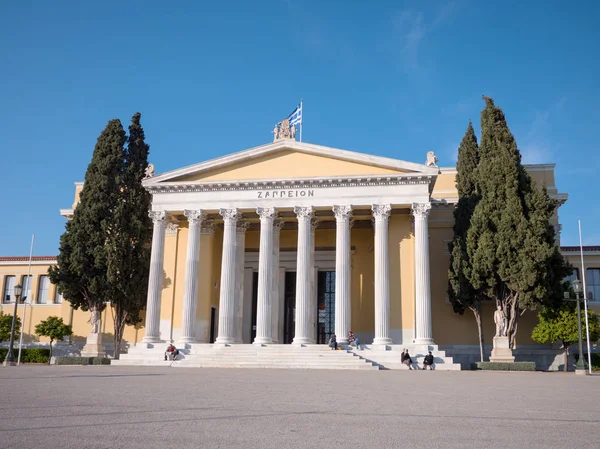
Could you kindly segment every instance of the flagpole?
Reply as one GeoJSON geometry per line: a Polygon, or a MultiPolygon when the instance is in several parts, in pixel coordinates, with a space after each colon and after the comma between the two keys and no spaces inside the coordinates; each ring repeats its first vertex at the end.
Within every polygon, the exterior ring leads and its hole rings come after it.
{"type": "MultiPolygon", "coordinates": [[[[583,254],[582,237],[581,226],[581,222],[582,221],[578,220],[579,231],[580,245],[580,252],[582,272],[583,289],[584,303],[585,319],[586,325],[586,334],[588,357],[588,364],[589,374],[592,375],[592,369],[591,356],[590,345],[589,322],[588,317],[587,294],[587,290],[585,274],[585,270],[583,254]]],[[[583,354],[580,354],[580,357],[583,357],[583,354]]]]}
{"type": "Polygon", "coordinates": [[[301,98],[300,107],[301,113],[300,130],[300,142],[302,142],[303,123],[303,102],[301,98]]]}
{"type": "MultiPolygon", "coordinates": [[[[19,344],[19,350],[18,354],[17,365],[20,365],[23,337],[25,326],[26,319],[27,301],[25,301],[24,305],[24,309],[22,322],[21,329],[19,344]]],[[[35,235],[33,233],[32,235],[29,260],[27,280],[28,284],[28,289],[32,292],[31,271],[32,258],[33,252],[35,235]]],[[[31,301],[32,294],[28,294],[28,299],[31,301]]]]}

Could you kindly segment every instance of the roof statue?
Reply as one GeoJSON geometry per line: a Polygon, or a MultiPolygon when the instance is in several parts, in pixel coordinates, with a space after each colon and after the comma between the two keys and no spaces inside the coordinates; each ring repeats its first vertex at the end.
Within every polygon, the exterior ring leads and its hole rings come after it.
{"type": "Polygon", "coordinates": [[[145,170],[145,174],[144,179],[150,178],[154,177],[155,173],[155,169],[153,164],[148,164],[148,165],[145,170]]]}
{"type": "Polygon", "coordinates": [[[437,167],[437,162],[438,158],[437,157],[433,151],[428,151],[427,154],[426,166],[431,167],[437,167]]]}
{"type": "Polygon", "coordinates": [[[286,139],[295,139],[296,133],[296,129],[294,125],[290,125],[290,121],[286,118],[281,121],[280,123],[276,124],[272,132],[274,135],[274,141],[286,139]]]}

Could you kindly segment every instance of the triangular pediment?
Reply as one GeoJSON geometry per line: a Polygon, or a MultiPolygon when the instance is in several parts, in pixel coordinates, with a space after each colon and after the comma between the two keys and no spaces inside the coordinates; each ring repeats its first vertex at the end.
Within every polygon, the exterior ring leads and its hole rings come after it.
{"type": "Polygon", "coordinates": [[[256,180],[277,178],[282,179],[290,179],[349,176],[375,176],[409,174],[437,174],[438,169],[434,167],[361,153],[315,145],[291,140],[282,140],[265,145],[168,172],[146,180],[145,185],[154,185],[162,183],[185,182],[222,182],[256,180]]]}

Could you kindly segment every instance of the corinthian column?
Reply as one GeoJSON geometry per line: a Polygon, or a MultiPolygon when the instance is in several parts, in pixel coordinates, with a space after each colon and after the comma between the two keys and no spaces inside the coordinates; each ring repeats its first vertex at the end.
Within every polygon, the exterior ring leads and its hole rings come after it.
{"type": "Polygon", "coordinates": [[[348,344],[348,334],[350,330],[351,320],[351,277],[350,238],[350,220],[352,216],[352,210],[351,206],[333,206],[333,211],[336,218],[336,268],[335,291],[335,331],[338,343],[348,344]]]}
{"type": "Polygon", "coordinates": [[[293,211],[297,214],[298,224],[297,267],[296,284],[296,304],[294,345],[298,345],[312,343],[309,332],[310,314],[311,282],[312,273],[310,269],[311,239],[311,220],[313,216],[313,210],[311,206],[306,207],[295,207],[293,211]]]}
{"type": "Polygon", "coordinates": [[[215,343],[220,344],[230,344],[235,342],[235,321],[236,271],[235,261],[236,259],[236,225],[238,212],[237,209],[221,209],[220,214],[224,220],[224,227],[222,257],[221,279],[220,284],[219,323],[218,336],[215,343]]]}
{"type": "Polygon", "coordinates": [[[279,319],[280,311],[279,302],[280,297],[279,293],[280,277],[279,269],[280,255],[280,233],[284,223],[281,219],[275,219],[273,226],[273,245],[271,279],[271,315],[272,327],[271,336],[274,343],[279,343],[279,326],[280,322],[279,319]]]}
{"type": "Polygon", "coordinates": [[[180,341],[183,345],[195,342],[195,328],[198,293],[198,273],[200,250],[200,238],[201,224],[205,217],[201,210],[185,210],[184,214],[188,220],[188,237],[186,261],[186,268],[183,303],[182,330],[180,341]]]}
{"type": "Polygon", "coordinates": [[[147,298],[145,327],[146,325],[146,332],[142,341],[145,343],[151,343],[160,342],[160,313],[163,271],[164,248],[166,219],[166,212],[162,211],[152,211],[148,214],[153,221],[153,232],[147,298]]]}
{"type": "Polygon", "coordinates": [[[413,203],[412,208],[412,212],[414,216],[415,228],[415,267],[416,315],[415,344],[433,344],[432,332],[431,309],[430,276],[429,249],[428,224],[428,216],[431,209],[431,203],[413,203]]]}
{"type": "Polygon", "coordinates": [[[315,267],[315,235],[318,224],[318,218],[313,217],[311,221],[311,231],[310,236],[311,240],[310,245],[311,250],[310,255],[311,290],[310,306],[309,313],[310,318],[309,323],[309,335],[312,343],[316,343],[316,339],[317,303],[318,299],[317,284],[318,280],[317,271],[315,267]]]}
{"type": "Polygon", "coordinates": [[[390,308],[389,285],[389,265],[388,242],[388,223],[392,205],[386,204],[384,205],[373,205],[372,209],[375,222],[375,262],[374,266],[375,270],[375,336],[373,344],[379,344],[384,345],[391,344],[393,340],[389,337],[390,329],[390,308]]]}
{"type": "Polygon", "coordinates": [[[249,222],[245,220],[238,220],[236,231],[236,296],[235,319],[235,343],[243,343],[243,321],[244,299],[244,276],[245,254],[245,244],[246,232],[249,226],[249,222]]]}
{"type": "Polygon", "coordinates": [[[272,328],[271,315],[271,290],[272,286],[271,281],[273,242],[273,224],[275,208],[257,208],[257,213],[260,218],[260,235],[259,258],[258,288],[257,307],[257,330],[254,344],[272,344],[271,330],[272,328]]]}

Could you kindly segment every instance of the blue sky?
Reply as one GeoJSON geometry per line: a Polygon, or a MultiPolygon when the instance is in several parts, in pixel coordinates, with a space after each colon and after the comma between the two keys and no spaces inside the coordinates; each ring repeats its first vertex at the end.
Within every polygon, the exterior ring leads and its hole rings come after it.
{"type": "Polygon", "coordinates": [[[0,222],[0,255],[27,255],[31,234],[36,233],[36,255],[55,255],[65,223],[58,210],[72,205],[75,181],[82,181],[97,138],[109,119],[120,118],[126,127],[132,115],[140,110],[154,165],[162,172],[272,141],[272,126],[304,99],[304,140],[313,143],[424,163],[426,151],[435,150],[442,166],[454,165],[457,147],[471,118],[478,130],[483,94],[491,96],[504,110],[526,163],[556,163],[558,190],[570,193],[570,200],[560,209],[563,244],[578,244],[577,219],[582,219],[585,244],[600,244],[600,208],[598,204],[600,161],[597,132],[600,116],[600,64],[598,56],[600,2],[526,1],[489,2],[313,1],[201,2],[115,1],[88,2],[63,1],[5,2],[0,3],[0,150],[2,157],[1,189],[3,218],[0,222]]]}

